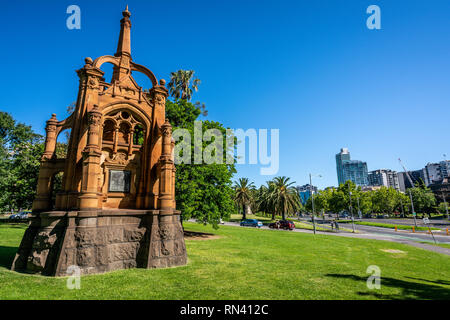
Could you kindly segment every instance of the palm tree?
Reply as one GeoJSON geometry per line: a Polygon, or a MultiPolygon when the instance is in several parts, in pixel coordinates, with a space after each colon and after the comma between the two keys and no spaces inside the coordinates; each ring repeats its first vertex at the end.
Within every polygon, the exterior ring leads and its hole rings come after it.
{"type": "Polygon", "coordinates": [[[179,70],[175,72],[171,72],[171,80],[168,85],[171,96],[177,99],[181,99],[185,100],[190,101],[194,90],[196,93],[201,82],[199,78],[194,78],[194,70],[179,70]]]}
{"type": "Polygon", "coordinates": [[[254,184],[249,182],[249,178],[240,178],[235,184],[234,186],[235,192],[234,200],[238,207],[243,210],[243,219],[246,219],[246,207],[250,205],[252,203],[253,199],[253,194],[254,184]]]}
{"type": "Polygon", "coordinates": [[[282,219],[285,220],[287,214],[293,213],[300,209],[301,205],[300,198],[298,193],[295,187],[292,186],[296,183],[294,182],[289,182],[290,178],[284,176],[282,177],[276,177],[268,183],[268,187],[266,193],[264,202],[272,211],[272,218],[274,219],[277,214],[282,215],[282,219]]]}
{"type": "Polygon", "coordinates": [[[258,201],[257,199],[258,207],[259,211],[266,213],[272,212],[272,220],[276,219],[275,218],[275,212],[273,208],[272,198],[270,196],[272,193],[274,189],[274,184],[273,186],[272,181],[269,181],[265,183],[268,185],[262,185],[258,191],[258,201]]]}

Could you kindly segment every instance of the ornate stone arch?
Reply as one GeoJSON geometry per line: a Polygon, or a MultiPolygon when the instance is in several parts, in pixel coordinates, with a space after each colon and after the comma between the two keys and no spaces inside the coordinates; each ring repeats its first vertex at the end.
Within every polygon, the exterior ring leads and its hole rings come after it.
{"type": "Polygon", "coordinates": [[[136,115],[138,119],[140,119],[145,128],[149,133],[151,126],[152,122],[150,117],[144,109],[140,106],[129,101],[119,101],[121,102],[116,102],[103,106],[102,112],[104,116],[108,116],[110,114],[115,111],[124,110],[136,115]]]}
{"type": "Polygon", "coordinates": [[[131,70],[140,72],[144,74],[151,80],[153,87],[157,85],[158,83],[156,76],[154,75],[152,71],[151,71],[147,68],[146,67],[136,63],[132,62],[131,63],[131,70]]]}
{"type": "Polygon", "coordinates": [[[119,59],[116,57],[108,55],[104,55],[104,56],[99,57],[93,61],[93,66],[95,68],[101,69],[99,68],[105,63],[110,63],[116,66],[119,66],[119,59]]]}

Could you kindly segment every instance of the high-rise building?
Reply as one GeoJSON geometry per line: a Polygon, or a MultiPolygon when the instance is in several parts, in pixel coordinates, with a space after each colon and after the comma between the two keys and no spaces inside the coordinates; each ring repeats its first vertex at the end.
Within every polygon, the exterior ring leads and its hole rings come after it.
{"type": "Polygon", "coordinates": [[[429,187],[435,195],[439,203],[444,202],[448,203],[450,200],[450,178],[446,177],[439,181],[434,181],[429,187]]]}
{"type": "Polygon", "coordinates": [[[345,161],[349,161],[350,159],[350,154],[348,150],[348,148],[342,148],[340,153],[336,154],[336,165],[337,169],[338,185],[339,185],[345,182],[343,174],[343,162],[345,161]]]}
{"type": "MultiPolygon", "coordinates": [[[[398,172],[397,174],[399,182],[399,185],[400,191],[405,191],[406,189],[414,187],[415,186],[411,184],[405,172],[398,172]]],[[[425,175],[426,177],[425,169],[418,169],[420,170],[408,171],[408,172],[412,180],[413,184],[415,184],[421,180],[425,182],[425,175]]]]}
{"type": "Polygon", "coordinates": [[[450,166],[449,161],[442,161],[438,163],[429,163],[425,166],[424,171],[424,180],[427,186],[443,179],[449,177],[449,168],[450,166]]]}
{"type": "Polygon", "coordinates": [[[302,204],[305,205],[310,197],[311,197],[311,193],[317,194],[316,193],[318,192],[318,188],[309,184],[307,184],[305,185],[296,187],[299,193],[302,204]]]}
{"type": "Polygon", "coordinates": [[[396,171],[394,171],[387,169],[378,169],[380,170],[375,170],[368,173],[368,177],[369,185],[372,186],[381,186],[390,187],[400,191],[400,187],[398,175],[396,171]]]}
{"type": "Polygon", "coordinates": [[[360,186],[368,186],[368,174],[367,163],[362,161],[350,159],[350,154],[347,148],[342,148],[340,153],[336,154],[336,163],[338,182],[339,185],[344,183],[349,180],[360,186]]]}

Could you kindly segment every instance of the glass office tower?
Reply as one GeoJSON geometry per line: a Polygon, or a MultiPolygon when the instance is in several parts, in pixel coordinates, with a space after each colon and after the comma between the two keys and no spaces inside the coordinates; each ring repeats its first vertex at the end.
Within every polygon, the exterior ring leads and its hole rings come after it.
{"type": "Polygon", "coordinates": [[[336,154],[336,164],[338,180],[339,185],[344,183],[349,180],[360,186],[368,186],[368,174],[367,163],[362,161],[350,159],[350,154],[347,148],[342,148],[340,153],[336,154]]]}

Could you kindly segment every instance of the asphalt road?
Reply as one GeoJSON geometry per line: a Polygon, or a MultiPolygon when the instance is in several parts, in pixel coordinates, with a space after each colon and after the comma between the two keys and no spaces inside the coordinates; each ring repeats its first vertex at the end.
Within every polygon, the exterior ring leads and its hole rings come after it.
{"type": "MultiPolygon", "coordinates": [[[[425,242],[434,243],[432,235],[425,232],[415,232],[415,233],[402,230],[396,231],[392,229],[386,228],[375,227],[355,224],[355,229],[361,233],[366,234],[371,234],[385,236],[392,238],[401,239],[418,242],[425,242]]],[[[433,231],[434,239],[435,237],[437,243],[450,244],[450,236],[447,236],[445,232],[439,231],[433,231]]],[[[341,229],[344,228],[351,230],[353,225],[350,223],[341,223],[339,225],[341,229]]],[[[238,222],[225,222],[224,225],[236,226],[240,226],[238,222]]],[[[311,232],[313,231],[302,229],[295,229],[290,232],[311,232]]],[[[330,224],[317,224],[317,226],[322,226],[328,227],[330,224]]],[[[310,220],[301,220],[302,222],[306,222],[311,223],[310,220]]],[[[347,234],[350,232],[344,232],[340,231],[340,234],[347,234]]],[[[260,228],[263,229],[271,229],[266,226],[260,228]]],[[[334,233],[323,233],[326,234],[336,234],[334,233]]]]}
{"type": "MultiPolygon", "coordinates": [[[[364,218],[359,221],[374,222],[391,224],[406,225],[413,226],[414,224],[414,220],[412,219],[364,219],[364,218]]],[[[431,227],[442,228],[444,229],[448,227],[450,230],[450,221],[445,219],[430,219],[430,225],[431,227]]],[[[423,220],[417,217],[416,221],[418,226],[423,226],[423,220]]]]}
{"type": "MultiPolygon", "coordinates": [[[[419,242],[427,242],[434,243],[432,235],[422,231],[413,233],[412,231],[402,230],[395,231],[394,229],[385,228],[361,225],[355,224],[355,229],[361,233],[382,235],[396,238],[419,242]]],[[[441,243],[450,244],[450,236],[446,236],[445,228],[450,228],[450,222],[447,220],[430,220],[430,227],[439,228],[442,230],[438,231],[432,230],[435,239],[437,243],[441,243]]],[[[360,221],[384,223],[402,225],[410,225],[411,227],[415,224],[413,219],[357,219],[354,221],[360,221]]],[[[340,228],[344,227],[348,229],[352,229],[352,223],[340,223],[340,228]]],[[[417,219],[417,225],[421,227],[426,226],[421,219],[417,219]]],[[[330,221],[326,219],[324,225],[329,225],[330,221]]],[[[311,223],[310,219],[301,219],[304,221],[311,223]]]]}
{"type": "MultiPolygon", "coordinates": [[[[432,235],[424,232],[411,232],[402,230],[396,231],[392,229],[375,227],[355,224],[355,229],[360,232],[364,233],[384,235],[400,239],[405,239],[418,242],[428,242],[433,243],[433,239],[432,235]]],[[[439,231],[433,231],[433,235],[438,243],[445,243],[450,244],[450,236],[447,236],[445,232],[439,231]]],[[[346,223],[346,228],[351,228],[351,223],[346,223]]]]}

